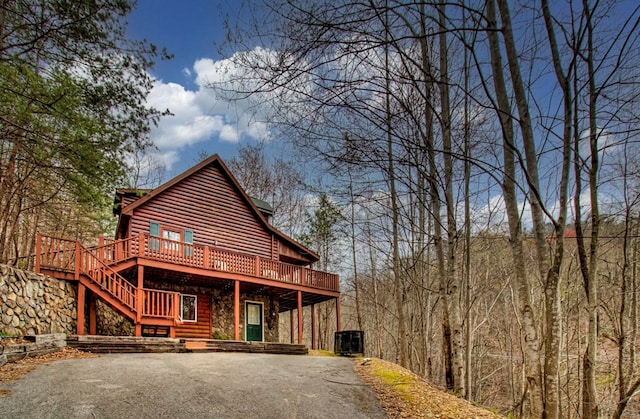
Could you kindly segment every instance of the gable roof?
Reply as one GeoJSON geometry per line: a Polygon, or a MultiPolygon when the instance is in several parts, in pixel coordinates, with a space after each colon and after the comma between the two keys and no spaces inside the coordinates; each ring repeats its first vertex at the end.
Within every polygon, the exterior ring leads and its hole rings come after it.
{"type": "Polygon", "coordinates": [[[189,177],[200,171],[211,164],[217,163],[222,172],[230,182],[232,186],[240,195],[243,200],[248,206],[266,230],[272,233],[282,241],[288,244],[297,250],[303,255],[307,256],[314,261],[318,261],[319,257],[316,253],[307,248],[292,238],[270,225],[252,199],[247,194],[222,160],[218,154],[214,154],[196,165],[170,180],[157,188],[150,191],[140,198],[120,210],[120,214],[126,216],[132,216],[134,210],[189,177]]]}

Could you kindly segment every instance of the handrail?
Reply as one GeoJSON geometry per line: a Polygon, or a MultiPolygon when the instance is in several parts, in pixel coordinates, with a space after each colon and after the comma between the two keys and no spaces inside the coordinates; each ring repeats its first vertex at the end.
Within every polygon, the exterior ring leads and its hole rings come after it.
{"type": "Polygon", "coordinates": [[[94,282],[101,286],[101,288],[113,296],[132,311],[136,313],[136,288],[123,277],[106,264],[90,251],[79,244],[81,261],[80,266],[81,273],[86,275],[94,282]]]}
{"type": "Polygon", "coordinates": [[[75,263],[76,241],[62,238],[37,234],[36,259],[35,264],[37,272],[41,266],[56,270],[71,272],[75,271],[75,263]]]}

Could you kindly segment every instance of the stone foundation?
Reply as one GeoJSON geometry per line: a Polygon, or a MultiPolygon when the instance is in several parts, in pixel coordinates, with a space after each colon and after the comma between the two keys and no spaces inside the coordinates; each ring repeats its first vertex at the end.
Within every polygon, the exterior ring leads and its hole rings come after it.
{"type": "MultiPolygon", "coordinates": [[[[217,338],[224,339],[234,339],[234,294],[233,290],[214,289],[206,287],[195,287],[149,280],[145,280],[145,287],[189,294],[206,294],[210,296],[212,304],[212,335],[217,338]]],[[[264,341],[269,342],[279,342],[279,303],[277,297],[270,297],[264,295],[241,293],[240,298],[240,339],[244,341],[245,308],[245,302],[247,301],[263,303],[264,311],[264,341]]]]}
{"type": "Polygon", "coordinates": [[[9,335],[18,336],[57,333],[71,334],[75,332],[77,311],[77,289],[75,284],[22,270],[5,265],[0,265],[0,332],[9,335]]]}
{"type": "Polygon", "coordinates": [[[98,335],[113,336],[135,336],[135,327],[132,322],[115,311],[98,299],[96,302],[96,329],[98,335]]]}

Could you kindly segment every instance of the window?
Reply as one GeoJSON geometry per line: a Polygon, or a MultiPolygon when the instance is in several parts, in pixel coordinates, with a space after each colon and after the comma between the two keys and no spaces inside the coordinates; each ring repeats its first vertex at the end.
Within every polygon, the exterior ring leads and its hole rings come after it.
{"type": "Polygon", "coordinates": [[[179,245],[180,240],[181,242],[181,236],[179,232],[167,230],[163,230],[163,238],[171,241],[172,242],[166,241],[164,243],[164,248],[173,251],[178,251],[179,245]]]}
{"type": "Polygon", "coordinates": [[[197,296],[193,295],[181,294],[180,297],[180,308],[181,320],[185,322],[197,322],[197,296]]]}
{"type": "Polygon", "coordinates": [[[185,244],[184,249],[184,256],[188,257],[192,257],[193,255],[193,231],[191,230],[184,230],[184,238],[183,240],[185,244]]]}
{"type": "Polygon", "coordinates": [[[151,237],[149,239],[149,249],[152,250],[156,250],[154,251],[160,250],[160,241],[158,237],[160,236],[160,224],[156,222],[150,222],[150,228],[149,233],[151,237]]]}

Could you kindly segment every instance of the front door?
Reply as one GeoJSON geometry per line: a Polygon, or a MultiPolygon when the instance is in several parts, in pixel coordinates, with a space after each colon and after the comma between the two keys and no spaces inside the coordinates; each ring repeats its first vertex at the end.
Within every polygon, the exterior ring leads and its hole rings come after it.
{"type": "Polygon", "coordinates": [[[246,302],[246,341],[263,341],[263,305],[260,303],[246,302]]]}

